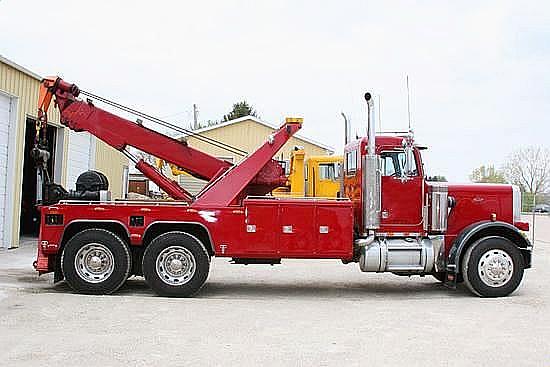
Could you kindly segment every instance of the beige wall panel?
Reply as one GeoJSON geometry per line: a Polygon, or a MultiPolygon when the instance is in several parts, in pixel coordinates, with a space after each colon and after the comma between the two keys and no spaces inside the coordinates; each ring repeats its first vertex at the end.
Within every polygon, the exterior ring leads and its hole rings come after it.
{"type": "Polygon", "coordinates": [[[95,169],[101,172],[107,176],[109,181],[109,190],[111,191],[113,200],[122,198],[123,180],[123,167],[128,165],[128,159],[123,154],[100,140],[96,139],[96,146],[95,169]]]}
{"type": "MultiPolygon", "coordinates": [[[[269,135],[273,133],[273,129],[250,120],[247,120],[242,122],[203,132],[201,135],[218,140],[250,153],[254,152],[258,147],[264,143],[269,135]]],[[[276,159],[289,159],[291,150],[296,146],[303,146],[307,155],[328,155],[330,152],[323,148],[301,139],[292,137],[275,156],[276,159]]],[[[200,150],[216,156],[225,157],[234,157],[235,161],[239,161],[243,158],[227,151],[191,137],[188,137],[188,144],[200,150]]]]}

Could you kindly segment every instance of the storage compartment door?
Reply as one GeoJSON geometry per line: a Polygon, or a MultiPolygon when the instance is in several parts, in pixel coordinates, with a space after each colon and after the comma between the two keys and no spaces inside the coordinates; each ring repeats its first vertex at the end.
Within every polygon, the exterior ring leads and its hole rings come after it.
{"type": "Polygon", "coordinates": [[[318,206],[316,218],[317,220],[316,230],[317,238],[317,254],[323,257],[349,259],[353,258],[353,219],[351,206],[347,207],[337,206],[318,206]]]}
{"type": "Polygon", "coordinates": [[[279,215],[279,225],[277,229],[279,233],[279,239],[280,253],[282,257],[310,257],[316,253],[316,245],[315,205],[301,205],[295,204],[293,205],[281,205],[279,215]]]}
{"type": "Polygon", "coordinates": [[[246,205],[245,234],[245,242],[244,246],[247,256],[245,257],[252,257],[256,256],[261,257],[269,256],[272,257],[277,251],[277,231],[278,205],[246,205]]]}

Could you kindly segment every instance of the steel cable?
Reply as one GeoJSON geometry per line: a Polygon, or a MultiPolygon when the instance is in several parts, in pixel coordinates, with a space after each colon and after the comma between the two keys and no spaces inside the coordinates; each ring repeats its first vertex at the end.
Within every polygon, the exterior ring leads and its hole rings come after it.
{"type": "Polygon", "coordinates": [[[248,152],[214,139],[202,135],[187,129],[183,128],[160,119],[149,115],[134,109],[109,100],[105,98],[86,91],[80,90],[80,93],[84,95],[124,111],[138,116],[165,127],[196,138],[204,142],[238,155],[242,156],[246,156],[248,152]]]}

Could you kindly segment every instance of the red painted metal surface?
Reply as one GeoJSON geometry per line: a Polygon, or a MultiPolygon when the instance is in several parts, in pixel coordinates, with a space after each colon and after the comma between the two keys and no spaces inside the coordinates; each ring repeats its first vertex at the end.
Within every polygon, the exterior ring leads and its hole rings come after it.
{"type": "Polygon", "coordinates": [[[509,185],[485,184],[449,184],[448,187],[449,196],[452,196],[456,201],[456,205],[450,212],[448,219],[448,229],[445,237],[447,247],[451,246],[452,242],[461,231],[470,224],[481,221],[492,220],[492,215],[495,214],[495,220],[505,222],[514,225],[513,218],[513,202],[512,187],[509,185]]]}
{"type": "Polygon", "coordinates": [[[298,199],[245,199],[242,206],[226,207],[188,205],[184,203],[109,202],[103,203],[63,203],[41,208],[42,223],[46,223],[45,218],[47,214],[63,214],[63,225],[42,225],[38,252],[37,271],[46,272],[53,270],[54,257],[58,252],[65,229],[82,221],[102,223],[109,222],[123,226],[128,233],[132,245],[141,246],[146,230],[156,223],[193,223],[206,228],[212,241],[215,255],[225,257],[262,258],[333,258],[349,260],[353,255],[352,220],[351,202],[321,199],[314,200],[298,199]],[[130,216],[144,216],[143,226],[130,226],[130,216]],[[283,231],[291,225],[291,231],[283,231]]]}

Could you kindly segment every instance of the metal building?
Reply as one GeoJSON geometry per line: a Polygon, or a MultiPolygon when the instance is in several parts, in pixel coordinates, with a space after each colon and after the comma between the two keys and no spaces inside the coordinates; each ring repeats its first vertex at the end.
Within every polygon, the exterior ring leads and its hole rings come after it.
{"type": "MultiPolygon", "coordinates": [[[[247,152],[254,152],[258,147],[264,143],[267,137],[280,127],[274,124],[263,121],[253,116],[246,116],[240,118],[195,130],[200,135],[220,141],[247,152]]],[[[307,157],[317,155],[329,155],[335,153],[333,148],[324,144],[298,134],[290,139],[283,147],[274,158],[279,160],[288,162],[292,150],[297,146],[303,147],[307,157]]],[[[189,145],[200,150],[233,163],[238,163],[244,157],[209,144],[192,136],[187,136],[180,139],[186,139],[189,145]]],[[[193,194],[197,193],[207,183],[188,175],[180,175],[178,178],[180,184],[193,194]]]]}
{"type": "MultiPolygon", "coordinates": [[[[0,247],[10,248],[18,246],[20,235],[36,235],[39,217],[35,208],[36,188],[35,172],[29,153],[33,145],[39,88],[41,77],[25,68],[5,58],[0,55],[0,247]]],[[[51,156],[48,169],[55,182],[62,184],[66,189],[74,189],[75,183],[79,174],[90,169],[96,169],[107,175],[110,183],[110,189],[114,198],[122,197],[128,174],[128,160],[119,152],[85,132],[74,132],[60,124],[58,110],[51,109],[47,131],[51,156]]]]}

